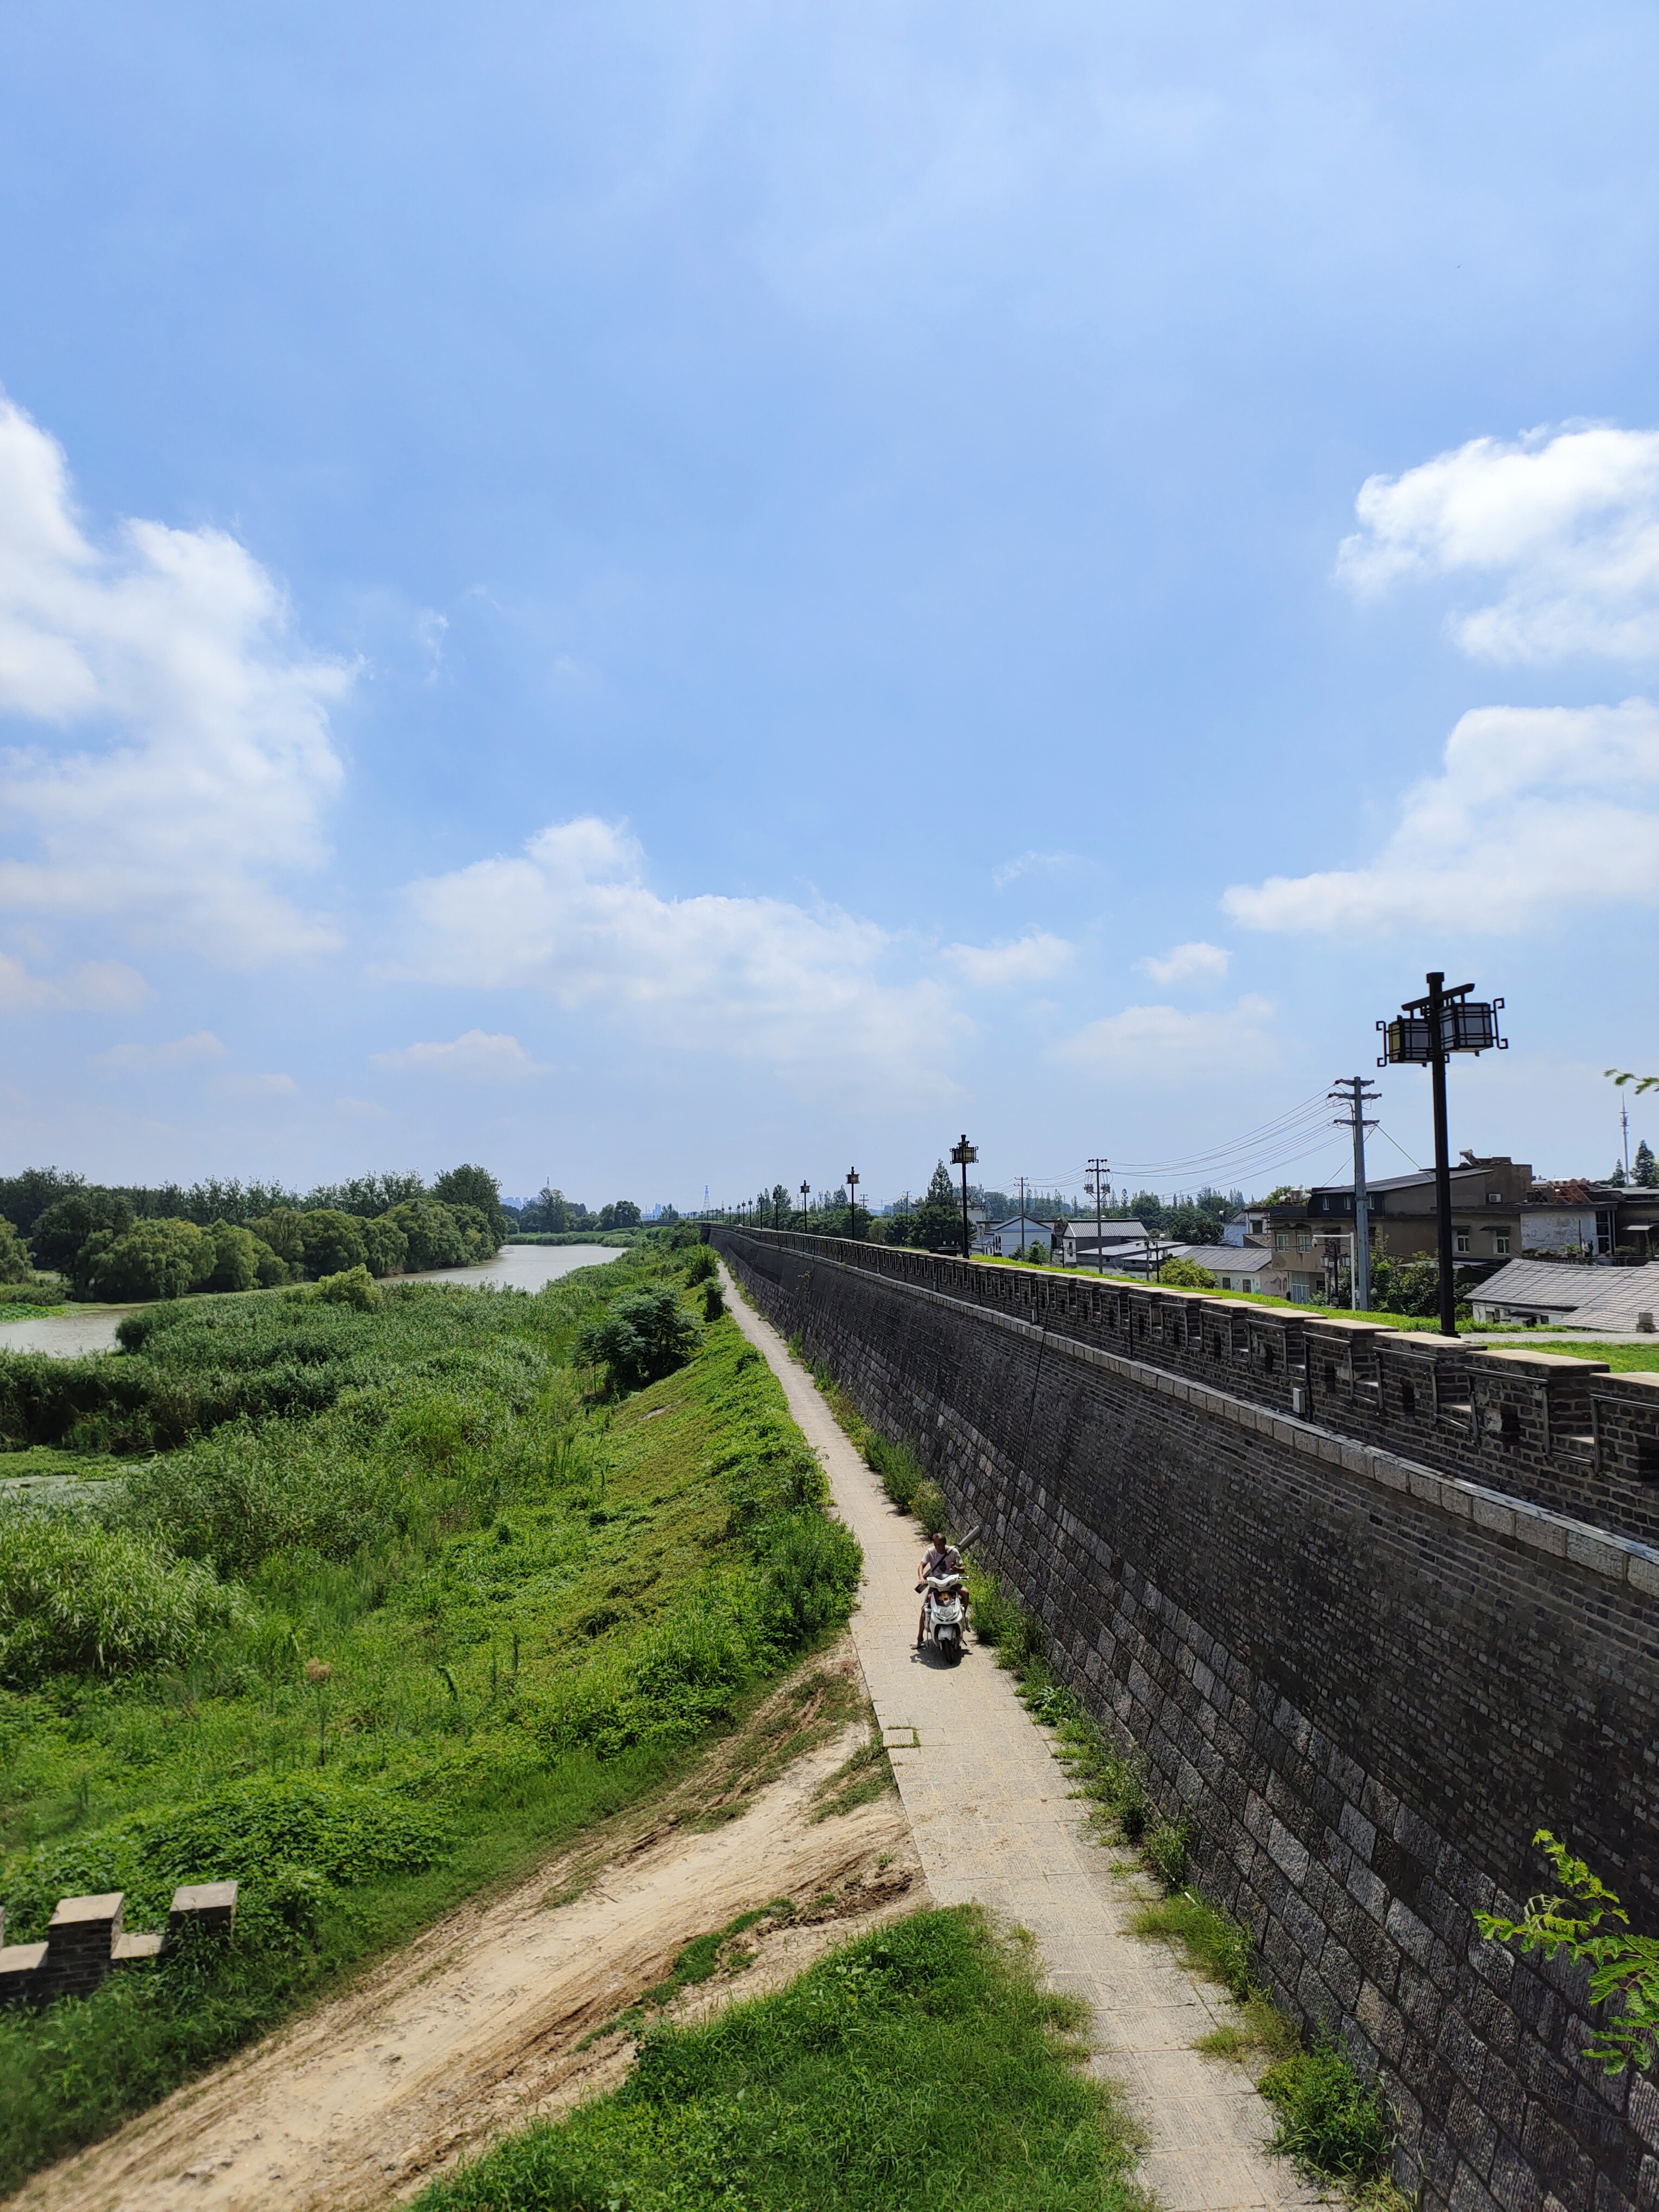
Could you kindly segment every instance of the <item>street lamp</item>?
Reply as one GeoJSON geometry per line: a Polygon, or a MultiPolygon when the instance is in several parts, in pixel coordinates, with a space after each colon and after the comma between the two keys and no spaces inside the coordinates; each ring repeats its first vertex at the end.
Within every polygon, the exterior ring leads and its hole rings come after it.
{"type": "Polygon", "coordinates": [[[860,1179],[856,1168],[849,1168],[846,1174],[849,1192],[850,1234],[854,1238],[857,1238],[856,1189],[860,1179]]]}
{"type": "Polygon", "coordinates": [[[810,1181],[804,1179],[799,1187],[799,1193],[802,1201],[802,1234],[806,1232],[809,1222],[809,1203],[811,1193],[810,1181]]]}
{"type": "Polygon", "coordinates": [[[965,1261],[969,1256],[969,1226],[967,1172],[968,1166],[976,1161],[977,1151],[963,1133],[958,1143],[951,1148],[951,1157],[952,1164],[958,1165],[961,1170],[963,1256],[965,1261]]]}
{"type": "Polygon", "coordinates": [[[1435,1150],[1441,1334],[1456,1336],[1446,1085],[1446,1062],[1452,1053],[1478,1054],[1488,1048],[1507,1049],[1507,1041],[1498,1034],[1497,1016],[1505,1005],[1502,997],[1487,1003],[1472,1000],[1473,984],[1445,988],[1443,971],[1427,974],[1428,993],[1421,999],[1402,1004],[1401,1018],[1375,1024],[1385,1039],[1385,1052],[1376,1065],[1427,1065],[1431,1073],[1435,1150]]]}

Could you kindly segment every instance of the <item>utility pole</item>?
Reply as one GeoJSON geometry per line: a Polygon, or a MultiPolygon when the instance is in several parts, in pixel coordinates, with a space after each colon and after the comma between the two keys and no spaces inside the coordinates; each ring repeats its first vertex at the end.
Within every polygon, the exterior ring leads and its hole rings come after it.
{"type": "Polygon", "coordinates": [[[847,1172],[847,1179],[849,1193],[850,1235],[855,1239],[858,1236],[856,1206],[856,1191],[860,1178],[856,1168],[850,1168],[847,1172]]]}
{"type": "Polygon", "coordinates": [[[1478,1054],[1486,1048],[1507,1049],[1507,1041],[1498,1033],[1497,1016],[1505,1001],[1477,1002],[1472,1000],[1473,983],[1446,990],[1443,970],[1426,975],[1426,996],[1401,1005],[1402,1018],[1375,1025],[1386,1036],[1385,1053],[1376,1064],[1427,1064],[1431,1074],[1436,1162],[1436,1179],[1441,1334],[1455,1338],[1456,1331],[1446,1083],[1446,1066],[1452,1053],[1478,1054]]]}
{"type": "Polygon", "coordinates": [[[963,1258],[965,1261],[970,1255],[970,1239],[967,1172],[969,1165],[976,1161],[977,1151],[963,1133],[957,1144],[952,1147],[951,1156],[952,1164],[959,1166],[961,1171],[963,1258]]]}
{"type": "Polygon", "coordinates": [[[1108,1161],[1103,1158],[1091,1158],[1088,1163],[1090,1179],[1085,1185],[1085,1190],[1092,1194],[1096,1200],[1097,1249],[1097,1272],[1103,1273],[1103,1200],[1109,1193],[1109,1186],[1106,1181],[1108,1161]]]}
{"type": "Polygon", "coordinates": [[[1631,1175],[1628,1141],[1628,1121],[1627,1109],[1621,1091],[1621,1121],[1622,1143],[1626,1182],[1629,1185],[1631,1175]]]}
{"type": "Polygon", "coordinates": [[[1340,1099],[1350,1109],[1336,1124],[1352,1127],[1353,1149],[1355,1225],[1353,1237],[1351,1293],[1354,1309],[1363,1311],[1370,1310],[1368,1195],[1365,1178],[1364,1131],[1378,1125],[1364,1118],[1364,1105],[1377,1099],[1381,1094],[1367,1088],[1364,1076],[1338,1079],[1328,1096],[1333,1103],[1340,1099]]]}
{"type": "Polygon", "coordinates": [[[1026,1241],[1024,1235],[1026,1217],[1025,1195],[1028,1179],[1022,1176],[1018,1178],[1020,1199],[1020,1249],[1018,1256],[1024,1261],[1026,1252],[1026,1241]]]}

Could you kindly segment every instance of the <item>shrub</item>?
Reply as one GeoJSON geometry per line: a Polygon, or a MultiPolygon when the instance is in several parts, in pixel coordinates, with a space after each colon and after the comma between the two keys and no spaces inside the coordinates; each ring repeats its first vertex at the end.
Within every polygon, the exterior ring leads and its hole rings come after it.
{"type": "Polygon", "coordinates": [[[1345,2053],[1328,2045],[1286,2057],[1267,2069],[1258,2083],[1261,2093],[1277,2109],[1277,2124],[1273,2148],[1292,2156],[1322,2174],[1358,2184],[1377,2177],[1387,2168],[1394,2133],[1390,2115],[1378,2089],[1361,2084],[1345,2053]]]}
{"type": "Polygon", "coordinates": [[[1186,1878],[1188,1863],[1189,1830],[1185,1819],[1176,1822],[1160,1820],[1146,1833],[1142,1847],[1143,1860],[1170,1891],[1178,1889],[1186,1878]]]}
{"type": "Polygon", "coordinates": [[[907,1444],[890,1441],[871,1431],[863,1441],[866,1459],[880,1480],[885,1494],[900,1512],[910,1513],[917,1493],[927,1479],[907,1444]]]}
{"type": "Polygon", "coordinates": [[[361,1264],[320,1279],[308,1294],[322,1302],[348,1305],[362,1311],[376,1311],[383,1303],[384,1294],[373,1279],[366,1265],[361,1264]]]}
{"type": "Polygon", "coordinates": [[[435,1818],[383,1790],[331,1783],[320,1778],[267,1775],[233,1784],[191,1802],[158,1814],[137,1815],[64,1844],[36,1846],[6,1878],[6,1923],[24,1939],[42,1934],[58,1898],[65,1894],[125,1891],[132,1922],[164,1913],[176,1884],[233,1879],[250,1888],[252,1902],[279,1905],[287,1892],[291,1917],[294,1869],[307,1869],[313,1880],[301,1888],[315,1899],[317,1882],[349,1887],[388,1872],[423,1869],[445,1856],[447,1836],[435,1818]]]}
{"type": "Polygon", "coordinates": [[[245,1621],[246,1606],[203,1565],[173,1559],[156,1544],[84,1521],[52,1520],[15,1513],[0,1516],[0,1680],[26,1689],[53,1673],[110,1673],[155,1663],[185,1664],[198,1654],[216,1630],[245,1621]]]}
{"type": "Polygon", "coordinates": [[[699,1243],[690,1254],[685,1265],[685,1280],[689,1285],[695,1285],[718,1275],[718,1261],[712,1248],[699,1243]]]}
{"type": "Polygon", "coordinates": [[[1200,1264],[1188,1258],[1177,1256],[1164,1261],[1159,1267],[1158,1280],[1171,1286],[1199,1290],[1214,1290],[1217,1286],[1215,1275],[1200,1264]]]}
{"type": "Polygon", "coordinates": [[[245,1576],[275,1551],[301,1547],[336,1560],[400,1528],[415,1502],[406,1495],[397,1470],[379,1456],[331,1449],[329,1438],[281,1421],[231,1424],[184,1451],[135,1466],[124,1480],[123,1519],[138,1534],[163,1534],[174,1553],[214,1562],[222,1575],[245,1576]]]}
{"type": "Polygon", "coordinates": [[[930,1534],[947,1528],[949,1516],[945,1499],[939,1486],[929,1479],[924,1478],[917,1486],[912,1495],[910,1509],[915,1517],[923,1523],[930,1534]]]}
{"type": "Polygon", "coordinates": [[[703,1316],[705,1322],[711,1323],[723,1317],[726,1310],[723,1292],[719,1281],[710,1277],[703,1285],[703,1316]]]}
{"type": "Polygon", "coordinates": [[[613,1387],[622,1391],[642,1389],[684,1363],[696,1346],[696,1328],[674,1289],[665,1285],[623,1293],[614,1299],[605,1312],[592,1316],[583,1326],[577,1339],[577,1354],[583,1361],[606,1367],[613,1387]]]}

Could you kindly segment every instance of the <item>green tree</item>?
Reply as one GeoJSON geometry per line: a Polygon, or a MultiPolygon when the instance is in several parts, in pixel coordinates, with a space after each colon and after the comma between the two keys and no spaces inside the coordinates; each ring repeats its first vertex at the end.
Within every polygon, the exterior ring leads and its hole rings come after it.
{"type": "Polygon", "coordinates": [[[579,1358],[607,1368],[614,1388],[622,1390],[640,1389],[684,1364],[696,1346],[696,1327],[674,1289],[660,1286],[618,1296],[605,1313],[590,1318],[579,1334],[576,1348],[579,1358]]]}
{"type": "Polygon", "coordinates": [[[94,1187],[68,1193],[44,1210],[36,1220],[30,1241],[37,1267],[78,1279],[80,1258],[89,1237],[97,1232],[124,1233],[134,1224],[135,1211],[124,1193],[94,1187]]]}
{"type": "Polygon", "coordinates": [[[483,1214],[494,1231],[497,1247],[507,1232],[507,1221],[500,1203],[499,1180],[478,1164],[463,1164],[439,1175],[432,1184],[430,1196],[436,1201],[452,1206],[471,1206],[483,1214]]]}
{"type": "Polygon", "coordinates": [[[304,1266],[304,1247],[301,1226],[303,1216],[297,1209],[283,1206],[252,1219],[245,1225],[291,1269],[304,1266]]]}
{"type": "Polygon", "coordinates": [[[913,1239],[923,1249],[937,1252],[961,1252],[962,1219],[959,1192],[952,1189],[949,1171],[942,1159],[937,1162],[924,1197],[915,1210],[913,1239]]]}
{"type": "Polygon", "coordinates": [[[478,1264],[490,1258],[499,1248],[504,1232],[497,1232],[494,1217],[486,1215],[482,1210],[464,1203],[450,1205],[448,1209],[462,1237],[468,1263],[478,1264]]]}
{"type": "Polygon", "coordinates": [[[368,1271],[372,1276],[380,1277],[402,1271],[408,1259],[409,1238],[391,1218],[382,1218],[366,1222],[363,1231],[368,1271]]]}
{"type": "Polygon", "coordinates": [[[303,1262],[309,1275],[319,1279],[366,1265],[367,1253],[362,1224],[356,1217],[334,1208],[322,1208],[303,1212],[299,1218],[303,1262]]]}
{"type": "Polygon", "coordinates": [[[260,1243],[247,1229],[221,1219],[214,1222],[206,1232],[215,1246],[215,1263],[203,1286],[215,1291],[243,1291],[258,1285],[260,1243]]]}
{"type": "Polygon", "coordinates": [[[1622,1161],[1615,1160],[1613,1169],[1607,1179],[1609,1183],[1616,1187],[1624,1188],[1626,1183],[1626,1176],[1622,1161]]]}
{"type": "Polygon", "coordinates": [[[1638,1144],[1634,1167],[1633,1180],[1638,1186],[1644,1188],[1659,1187],[1659,1164],[1646,1141],[1643,1139],[1638,1144]]]}
{"type": "Polygon", "coordinates": [[[31,1273],[29,1255],[24,1242],[9,1219],[0,1216],[0,1283],[18,1283],[28,1280],[31,1273]]]}
{"type": "Polygon", "coordinates": [[[406,1265],[410,1273],[466,1265],[470,1255],[462,1231],[451,1208],[434,1200],[406,1202],[393,1208],[383,1218],[402,1231],[407,1241],[406,1265]]]}
{"type": "Polygon", "coordinates": [[[15,1176],[0,1177],[0,1212],[27,1240],[42,1213],[58,1200],[85,1188],[85,1179],[78,1174],[53,1168],[25,1170],[15,1176]]]}
{"type": "Polygon", "coordinates": [[[641,1218],[640,1206],[633,1201],[622,1200],[604,1205],[599,1218],[599,1226],[602,1232],[638,1226],[641,1218]]]}
{"type": "Polygon", "coordinates": [[[120,1235],[107,1230],[94,1231],[83,1249],[81,1263],[88,1291],[94,1299],[113,1303],[179,1297],[207,1281],[218,1261],[215,1238],[196,1224],[181,1219],[141,1220],[120,1235]]]}

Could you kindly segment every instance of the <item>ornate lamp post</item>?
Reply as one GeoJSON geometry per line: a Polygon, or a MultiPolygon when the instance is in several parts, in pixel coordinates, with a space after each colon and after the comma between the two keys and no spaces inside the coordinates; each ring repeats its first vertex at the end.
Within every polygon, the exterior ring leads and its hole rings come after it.
{"type": "Polygon", "coordinates": [[[967,1173],[968,1166],[976,1161],[977,1151],[963,1133],[958,1141],[951,1149],[951,1157],[952,1164],[957,1165],[961,1170],[962,1207],[962,1255],[965,1261],[970,1255],[970,1238],[967,1173]]]}
{"type": "Polygon", "coordinates": [[[858,1236],[856,1200],[856,1188],[860,1179],[856,1168],[850,1168],[847,1172],[847,1179],[849,1193],[850,1234],[854,1239],[858,1236]]]}
{"type": "Polygon", "coordinates": [[[1473,1001],[1473,984],[1445,988],[1443,970],[1428,973],[1426,995],[1402,1005],[1401,1018],[1375,1024],[1385,1038],[1385,1052],[1376,1065],[1427,1065],[1431,1073],[1436,1164],[1436,1184],[1441,1332],[1447,1336],[1456,1336],[1446,1085],[1446,1064],[1453,1052],[1476,1054],[1487,1048],[1507,1049],[1507,1041],[1498,1034],[1497,1017],[1505,1000],[1473,1001]]]}
{"type": "Polygon", "coordinates": [[[808,1226],[811,1186],[809,1180],[804,1179],[799,1187],[799,1194],[802,1202],[801,1217],[802,1234],[805,1233],[808,1226]]]}

